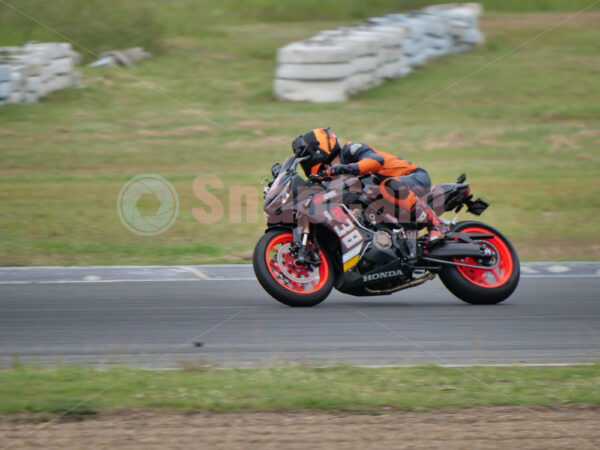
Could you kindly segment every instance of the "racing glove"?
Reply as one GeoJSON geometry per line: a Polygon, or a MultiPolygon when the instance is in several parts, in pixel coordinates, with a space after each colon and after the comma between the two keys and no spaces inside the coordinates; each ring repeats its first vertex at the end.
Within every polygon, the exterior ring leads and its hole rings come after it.
{"type": "Polygon", "coordinates": [[[335,165],[329,168],[327,172],[328,176],[336,176],[344,174],[348,174],[355,175],[359,173],[359,166],[355,163],[350,164],[345,165],[341,164],[335,165]]]}

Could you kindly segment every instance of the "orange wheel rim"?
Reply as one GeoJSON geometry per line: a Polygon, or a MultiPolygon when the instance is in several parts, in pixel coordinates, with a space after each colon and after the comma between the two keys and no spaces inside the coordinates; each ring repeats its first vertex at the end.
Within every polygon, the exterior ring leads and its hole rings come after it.
{"type": "Polygon", "coordinates": [[[268,245],[265,254],[265,258],[267,266],[272,277],[279,285],[292,292],[298,294],[306,295],[314,293],[322,289],[326,283],[329,276],[329,269],[327,261],[322,251],[318,250],[321,262],[317,269],[310,269],[302,265],[297,265],[295,257],[290,251],[290,246],[293,242],[293,237],[291,233],[286,233],[278,236],[271,240],[268,245]]]}
{"type": "MultiPolygon", "coordinates": [[[[497,256],[497,265],[492,269],[478,269],[456,266],[463,277],[473,284],[485,288],[496,288],[505,284],[510,278],[514,270],[512,256],[509,247],[500,237],[488,230],[476,227],[472,227],[461,230],[461,233],[472,233],[491,234],[495,236],[484,241],[489,243],[495,248],[497,256]]],[[[471,256],[463,259],[454,259],[454,262],[475,265],[479,265],[471,256]]]]}

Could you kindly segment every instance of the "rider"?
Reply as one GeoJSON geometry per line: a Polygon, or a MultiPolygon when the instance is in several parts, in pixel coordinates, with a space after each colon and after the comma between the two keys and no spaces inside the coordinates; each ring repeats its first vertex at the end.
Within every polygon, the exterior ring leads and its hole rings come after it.
{"type": "Polygon", "coordinates": [[[365,144],[348,142],[342,147],[338,138],[327,128],[317,128],[309,131],[295,139],[292,144],[292,148],[296,157],[311,156],[301,164],[307,176],[315,175],[324,170],[330,177],[345,174],[359,175],[372,174],[376,175],[380,182],[379,191],[383,198],[402,209],[411,213],[411,217],[415,216],[417,208],[422,211],[429,230],[427,242],[432,245],[443,239],[448,228],[435,214],[431,209],[427,206],[415,195],[415,191],[421,195],[428,191],[431,186],[429,175],[425,170],[407,161],[377,150],[365,144]]]}

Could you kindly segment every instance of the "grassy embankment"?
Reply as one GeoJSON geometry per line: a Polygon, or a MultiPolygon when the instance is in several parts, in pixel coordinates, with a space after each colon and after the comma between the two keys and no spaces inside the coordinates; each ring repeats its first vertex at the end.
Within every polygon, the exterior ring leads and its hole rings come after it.
{"type": "Polygon", "coordinates": [[[29,367],[17,367],[0,373],[0,414],[21,412],[50,413],[77,415],[93,414],[99,409],[112,407],[158,408],[174,410],[207,410],[219,412],[237,410],[334,410],[354,412],[375,412],[383,410],[423,411],[443,409],[450,410],[479,406],[506,405],[530,406],[596,404],[600,402],[600,365],[565,367],[490,367],[444,368],[433,366],[385,368],[362,368],[342,366],[319,369],[305,367],[234,370],[187,370],[172,372],[161,372],[116,368],[102,371],[86,368],[61,368],[48,370],[29,367]]]}
{"type": "MultiPolygon", "coordinates": [[[[110,264],[173,264],[245,261],[263,227],[262,222],[243,225],[229,223],[227,206],[224,218],[215,224],[198,224],[191,210],[206,205],[193,195],[192,181],[201,174],[217,174],[226,186],[212,192],[227,205],[229,187],[249,185],[257,187],[272,163],[288,156],[291,138],[314,126],[330,126],[338,135],[351,140],[361,140],[427,167],[435,183],[450,181],[465,170],[475,193],[493,204],[481,219],[498,227],[514,241],[522,259],[600,259],[600,188],[598,181],[600,162],[600,94],[598,84],[600,72],[600,13],[593,11],[578,16],[504,58],[510,50],[571,15],[563,12],[524,13],[488,12],[482,23],[489,42],[477,51],[437,60],[404,79],[385,83],[342,104],[274,103],[271,90],[277,47],[342,24],[355,23],[359,18],[392,10],[391,1],[353,2],[345,10],[332,1],[295,3],[294,9],[268,8],[270,2],[250,3],[251,9],[229,0],[212,6],[183,0],[166,9],[151,1],[144,3],[148,15],[136,22],[141,31],[154,33],[157,38],[139,38],[158,53],[156,57],[127,70],[82,68],[86,89],[57,92],[37,105],[0,107],[0,139],[1,265],[110,264]],[[164,175],[178,189],[181,205],[178,221],[167,233],[149,239],[133,235],[120,224],[115,207],[118,192],[128,179],[143,172],[164,175]],[[404,114],[402,112],[471,73],[471,77],[404,114]],[[330,13],[310,16],[317,4],[330,13]],[[497,58],[502,58],[487,69],[472,73],[497,58]]],[[[0,15],[0,44],[14,44],[26,38],[61,40],[38,27],[11,26],[5,9],[0,15]]],[[[576,9],[587,2],[514,2],[501,2],[503,11],[576,9]]],[[[93,50],[132,43],[132,36],[113,33],[107,21],[105,33],[99,25],[89,26],[108,43],[93,50]]],[[[86,30],[59,22],[61,32],[88,43],[86,30]]],[[[49,11],[34,8],[30,13],[42,21],[54,19],[49,11]]],[[[88,6],[83,10],[92,24],[95,6],[88,6]]],[[[412,1],[407,7],[430,2],[412,1]]],[[[149,213],[157,205],[144,206],[149,213]]]]}

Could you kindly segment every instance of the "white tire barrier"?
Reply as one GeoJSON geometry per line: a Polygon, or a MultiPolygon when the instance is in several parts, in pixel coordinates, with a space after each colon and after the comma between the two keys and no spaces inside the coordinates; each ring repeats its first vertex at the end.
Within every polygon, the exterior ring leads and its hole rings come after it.
{"type": "Polygon", "coordinates": [[[343,79],[349,77],[353,72],[353,65],[349,62],[344,63],[322,64],[283,64],[278,66],[276,70],[276,76],[277,78],[297,80],[320,80],[343,79]]]}
{"type": "Polygon", "coordinates": [[[275,94],[279,100],[296,101],[307,101],[319,103],[322,102],[339,102],[348,100],[348,90],[346,80],[319,81],[307,82],[295,80],[275,79],[274,86],[274,90],[275,94]]]}
{"type": "Polygon", "coordinates": [[[20,47],[0,47],[0,105],[8,103],[17,104],[25,104],[34,103],[54,91],[81,86],[81,76],[75,69],[76,61],[80,60],[80,56],[73,51],[70,43],[29,43],[20,47]]]}
{"type": "Polygon", "coordinates": [[[354,57],[354,50],[348,45],[328,45],[324,43],[312,42],[295,42],[279,49],[277,59],[280,64],[306,64],[323,63],[327,64],[334,63],[346,63],[354,57]]]}
{"type": "Polygon", "coordinates": [[[0,106],[8,102],[11,96],[12,90],[11,76],[10,69],[6,66],[0,65],[0,106]]]}
{"type": "Polygon", "coordinates": [[[424,65],[427,61],[441,56],[454,54],[468,50],[484,42],[484,37],[478,27],[483,10],[481,5],[476,3],[434,5],[405,14],[393,14],[369,19],[362,25],[324,31],[305,41],[294,42],[283,47],[277,53],[277,67],[275,73],[274,92],[277,99],[291,101],[330,102],[345,101],[352,95],[380,84],[383,80],[405,77],[416,67],[424,65]]]}

